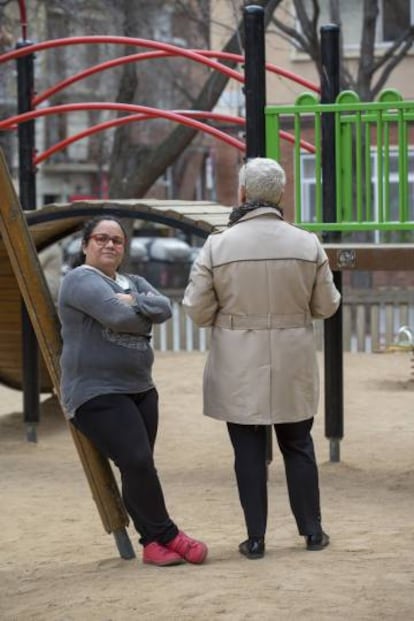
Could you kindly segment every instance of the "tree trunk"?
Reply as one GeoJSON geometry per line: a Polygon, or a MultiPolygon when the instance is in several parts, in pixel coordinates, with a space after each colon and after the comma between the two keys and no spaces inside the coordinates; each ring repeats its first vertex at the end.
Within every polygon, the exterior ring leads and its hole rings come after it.
{"type": "MultiPolygon", "coordinates": [[[[128,198],[144,196],[156,181],[179,157],[197,134],[197,130],[182,125],[178,125],[160,142],[156,144],[134,144],[131,140],[131,126],[126,126],[117,129],[111,161],[110,188],[110,196],[128,198]]],[[[228,81],[228,76],[218,72],[211,72],[191,106],[193,110],[213,110],[228,81]]],[[[132,84],[128,76],[123,77],[117,100],[129,103],[133,101],[132,84]]],[[[243,22],[241,22],[237,30],[228,41],[223,50],[234,53],[241,53],[239,42],[242,34],[243,22]]],[[[280,4],[280,0],[258,0],[255,4],[263,6],[265,10],[265,26],[267,26],[276,7],[280,4]]],[[[234,67],[235,63],[225,61],[226,66],[234,67]]],[[[129,65],[124,65],[125,74],[129,65]]]]}

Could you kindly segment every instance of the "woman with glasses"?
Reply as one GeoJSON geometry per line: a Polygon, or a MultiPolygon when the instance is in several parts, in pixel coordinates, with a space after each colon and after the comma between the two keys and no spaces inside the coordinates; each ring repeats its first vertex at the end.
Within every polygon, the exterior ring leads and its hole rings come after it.
{"type": "Polygon", "coordinates": [[[161,566],[178,564],[183,562],[202,563],[208,554],[206,545],[186,535],[171,519],[166,508],[163,493],[154,463],[153,454],[158,424],[158,394],[152,378],[153,352],[150,341],[152,324],[164,322],[171,317],[171,302],[142,277],[132,274],[122,274],[118,270],[124,256],[127,236],[120,221],[110,216],[102,216],[87,222],[83,231],[81,251],[83,263],[66,274],[62,282],[59,298],[59,315],[62,326],[63,349],[61,359],[61,393],[65,414],[73,425],[94,443],[96,447],[116,464],[120,471],[124,504],[140,537],[140,542],[143,546],[143,562],[161,566]]]}

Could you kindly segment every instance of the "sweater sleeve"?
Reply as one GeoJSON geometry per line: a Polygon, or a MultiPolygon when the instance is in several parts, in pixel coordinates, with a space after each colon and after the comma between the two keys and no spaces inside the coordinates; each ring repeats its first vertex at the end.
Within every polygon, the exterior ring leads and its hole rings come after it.
{"type": "Polygon", "coordinates": [[[141,335],[145,335],[150,332],[152,323],[150,319],[137,311],[134,307],[126,304],[117,298],[116,293],[106,281],[98,274],[91,270],[74,269],[63,278],[59,298],[59,308],[67,306],[82,312],[98,322],[103,326],[117,332],[122,332],[141,335]]]}
{"type": "Polygon", "coordinates": [[[138,312],[149,318],[155,324],[163,323],[171,317],[172,313],[171,303],[168,297],[165,296],[152,286],[145,278],[131,274],[128,275],[136,287],[137,292],[131,292],[137,303],[132,307],[138,312]]]}
{"type": "Polygon", "coordinates": [[[189,282],[184,293],[182,305],[189,317],[199,326],[209,326],[213,325],[218,308],[218,300],[214,288],[213,273],[211,257],[211,237],[209,237],[200,252],[191,270],[190,275],[189,282]]]}

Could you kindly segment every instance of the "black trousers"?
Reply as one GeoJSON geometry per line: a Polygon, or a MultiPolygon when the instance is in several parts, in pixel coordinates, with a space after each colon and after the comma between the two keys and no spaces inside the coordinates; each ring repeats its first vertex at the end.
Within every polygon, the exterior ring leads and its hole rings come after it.
{"type": "MultiPolygon", "coordinates": [[[[313,418],[296,423],[274,424],[277,441],[284,460],[285,469],[290,505],[297,524],[299,534],[304,536],[319,533],[321,529],[320,503],[318,471],[311,432],[313,418]]],[[[266,530],[268,506],[266,456],[266,427],[227,423],[228,430],[233,447],[235,458],[235,470],[240,500],[244,513],[248,537],[264,537],[266,530]]]]}
{"type": "Polygon", "coordinates": [[[166,543],[175,537],[179,531],[168,515],[159,478],[154,464],[153,453],[158,425],[158,394],[155,388],[135,395],[119,394],[109,394],[92,398],[77,409],[75,417],[71,421],[98,449],[104,455],[113,461],[119,469],[121,474],[122,494],[125,506],[140,537],[140,542],[144,545],[153,541],[166,543]]]}

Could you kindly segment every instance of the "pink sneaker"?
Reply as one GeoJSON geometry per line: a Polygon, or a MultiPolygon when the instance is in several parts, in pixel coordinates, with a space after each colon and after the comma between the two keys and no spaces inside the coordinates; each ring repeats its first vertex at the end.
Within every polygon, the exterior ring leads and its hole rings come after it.
{"type": "Polygon", "coordinates": [[[143,548],[143,562],[149,564],[153,564],[159,566],[167,566],[180,564],[184,562],[182,557],[177,553],[156,542],[151,542],[143,548]]]}
{"type": "Polygon", "coordinates": [[[166,544],[165,547],[178,554],[184,559],[190,563],[199,564],[203,563],[207,556],[208,550],[207,546],[202,542],[196,540],[186,535],[183,531],[179,531],[175,538],[166,544]]]}

